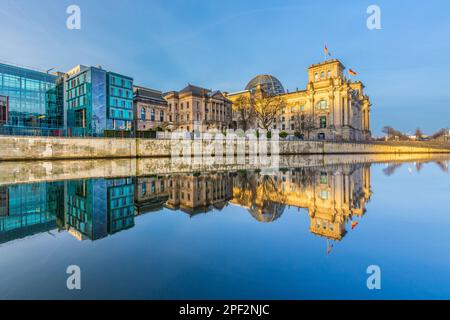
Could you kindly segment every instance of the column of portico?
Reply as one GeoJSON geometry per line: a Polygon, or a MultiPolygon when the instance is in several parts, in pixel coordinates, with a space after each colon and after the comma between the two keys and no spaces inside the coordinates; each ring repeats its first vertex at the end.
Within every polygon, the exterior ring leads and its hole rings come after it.
{"type": "Polygon", "coordinates": [[[333,130],[335,127],[335,104],[334,93],[332,92],[329,93],[330,107],[330,125],[332,128],[333,130]]]}
{"type": "Polygon", "coordinates": [[[349,122],[347,121],[349,120],[348,117],[348,99],[347,95],[345,96],[344,97],[344,104],[343,108],[344,116],[344,126],[347,126],[349,122]]]}

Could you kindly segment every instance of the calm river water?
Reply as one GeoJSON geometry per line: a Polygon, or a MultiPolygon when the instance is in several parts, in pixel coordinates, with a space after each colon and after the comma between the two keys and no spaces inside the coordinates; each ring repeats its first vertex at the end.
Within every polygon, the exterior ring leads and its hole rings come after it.
{"type": "Polygon", "coordinates": [[[441,157],[424,161],[359,163],[357,158],[344,164],[285,168],[268,172],[261,170],[238,170],[160,174],[105,178],[54,179],[51,174],[41,181],[26,184],[14,182],[0,184],[0,298],[77,299],[111,298],[151,299],[333,299],[450,298],[450,179],[447,159],[441,157]],[[68,266],[79,266],[81,290],[68,290],[68,266]],[[381,290],[369,290],[367,284],[369,266],[379,266],[381,290]]]}

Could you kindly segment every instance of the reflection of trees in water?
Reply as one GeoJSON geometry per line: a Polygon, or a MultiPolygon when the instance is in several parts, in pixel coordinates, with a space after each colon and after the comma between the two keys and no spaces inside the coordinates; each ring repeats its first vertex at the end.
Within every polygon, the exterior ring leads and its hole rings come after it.
{"type": "Polygon", "coordinates": [[[310,168],[303,168],[295,170],[295,177],[297,180],[302,192],[304,192],[314,184],[314,180],[316,171],[310,168]]]}
{"type": "MultiPolygon", "coordinates": [[[[383,168],[383,173],[388,176],[390,176],[394,174],[403,164],[404,163],[390,163],[384,170],[383,168]]],[[[448,173],[448,161],[442,160],[444,161],[432,161],[433,164],[434,162],[443,172],[448,173]]],[[[423,168],[425,163],[430,163],[431,161],[420,161],[415,163],[415,168],[417,172],[421,172],[423,168]]],[[[409,168],[410,172],[412,172],[412,168],[410,166],[409,168]]]]}
{"type": "Polygon", "coordinates": [[[435,163],[443,172],[448,173],[448,162],[446,161],[435,161],[435,163]]]}
{"type": "Polygon", "coordinates": [[[388,176],[390,176],[394,174],[396,170],[400,168],[403,164],[401,163],[390,163],[384,170],[383,168],[383,173],[388,176]]]}
{"type": "Polygon", "coordinates": [[[237,186],[237,191],[234,195],[234,199],[241,204],[254,203],[256,198],[256,194],[257,176],[254,172],[244,171],[239,171],[236,177],[235,186],[237,186]]]}

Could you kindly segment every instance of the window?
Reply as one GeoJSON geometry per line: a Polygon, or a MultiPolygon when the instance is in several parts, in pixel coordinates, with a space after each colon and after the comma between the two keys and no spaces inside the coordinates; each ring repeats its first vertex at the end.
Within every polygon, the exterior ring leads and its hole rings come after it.
{"type": "Polygon", "coordinates": [[[322,116],[319,118],[320,128],[326,128],[327,126],[327,118],[326,116],[322,116]]]}
{"type": "Polygon", "coordinates": [[[322,189],[319,193],[319,198],[323,200],[327,200],[329,197],[329,191],[323,190],[322,189]]]}
{"type": "Polygon", "coordinates": [[[331,78],[332,76],[331,70],[328,70],[328,78],[331,78]]]}
{"type": "Polygon", "coordinates": [[[163,122],[164,120],[164,111],[160,111],[160,122],[163,122]]]}
{"type": "Polygon", "coordinates": [[[319,76],[318,73],[315,73],[314,77],[314,81],[318,81],[319,80],[319,76]]]}
{"type": "Polygon", "coordinates": [[[323,70],[320,75],[321,80],[322,79],[325,79],[325,73],[323,70]]]}
{"type": "Polygon", "coordinates": [[[141,108],[141,120],[145,120],[146,116],[145,108],[141,108]]]}
{"type": "Polygon", "coordinates": [[[328,102],[326,100],[322,100],[318,102],[316,106],[316,108],[320,110],[324,110],[328,109],[328,102]]]}
{"type": "Polygon", "coordinates": [[[151,111],[151,121],[155,121],[155,111],[153,108],[151,111]]]}
{"type": "Polygon", "coordinates": [[[328,176],[326,172],[321,172],[320,175],[320,183],[323,184],[328,184],[328,176]]]}
{"type": "Polygon", "coordinates": [[[325,140],[325,134],[323,133],[319,133],[318,135],[318,139],[321,140],[325,140]]]}
{"type": "Polygon", "coordinates": [[[303,112],[305,111],[305,106],[303,105],[301,106],[300,107],[300,111],[303,112]]]}

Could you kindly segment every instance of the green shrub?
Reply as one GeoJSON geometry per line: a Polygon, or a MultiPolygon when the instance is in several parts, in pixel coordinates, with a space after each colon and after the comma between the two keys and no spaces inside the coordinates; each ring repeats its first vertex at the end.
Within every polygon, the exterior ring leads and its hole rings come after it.
{"type": "Polygon", "coordinates": [[[279,133],[280,138],[286,138],[288,135],[288,133],[284,131],[283,131],[279,133]]]}

